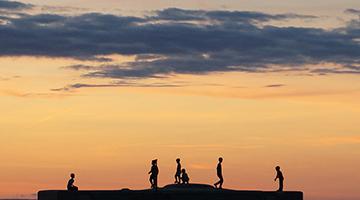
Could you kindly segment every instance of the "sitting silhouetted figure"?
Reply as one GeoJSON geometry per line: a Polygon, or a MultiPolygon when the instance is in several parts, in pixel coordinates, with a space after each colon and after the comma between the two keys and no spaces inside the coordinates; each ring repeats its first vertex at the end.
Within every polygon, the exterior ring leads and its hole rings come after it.
{"type": "Polygon", "coordinates": [[[153,160],[152,161],[152,166],[150,171],[149,172],[150,176],[149,180],[151,184],[151,188],[156,189],[158,188],[157,180],[158,178],[159,170],[157,164],[157,159],[153,160]]]}
{"type": "Polygon", "coordinates": [[[176,160],[177,166],[175,176],[175,184],[180,184],[181,182],[181,169],[180,158],[177,158],[176,160]]]}
{"type": "Polygon", "coordinates": [[[283,187],[284,177],[280,169],[280,166],[276,166],[276,174],[277,172],[275,179],[274,178],[275,182],[278,178],[279,180],[279,189],[277,191],[281,192],[283,191],[283,187]]]}
{"type": "Polygon", "coordinates": [[[70,177],[71,177],[69,181],[68,180],[67,189],[69,191],[78,191],[78,187],[74,185],[75,174],[73,173],[71,173],[70,177]]]}
{"type": "Polygon", "coordinates": [[[189,179],[190,181],[188,174],[187,174],[185,169],[182,169],[181,172],[182,172],[181,176],[182,184],[189,184],[189,179]]]}
{"type": "Polygon", "coordinates": [[[220,188],[221,190],[224,181],[222,171],[222,166],[223,158],[221,157],[217,160],[219,161],[217,167],[217,175],[219,179],[220,180],[213,185],[217,188],[220,188]],[[218,186],[220,187],[217,187],[218,186]]]}

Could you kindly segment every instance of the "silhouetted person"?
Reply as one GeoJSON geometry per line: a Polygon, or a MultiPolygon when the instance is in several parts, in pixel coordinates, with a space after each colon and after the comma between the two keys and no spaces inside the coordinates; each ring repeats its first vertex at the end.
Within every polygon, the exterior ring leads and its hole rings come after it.
{"type": "Polygon", "coordinates": [[[279,188],[280,189],[276,190],[280,192],[283,191],[283,187],[284,177],[280,169],[280,166],[276,166],[276,173],[277,173],[275,178],[274,180],[275,182],[278,178],[279,180],[279,188]]]}
{"type": "Polygon", "coordinates": [[[221,157],[217,160],[219,161],[217,167],[217,175],[219,179],[220,180],[213,185],[217,188],[220,188],[221,190],[224,181],[222,173],[222,166],[223,158],[221,157]]]}
{"type": "Polygon", "coordinates": [[[181,172],[181,176],[182,184],[189,184],[189,178],[188,174],[187,174],[185,169],[182,169],[181,172]]]}
{"type": "Polygon", "coordinates": [[[71,173],[70,177],[71,177],[69,181],[68,180],[67,189],[69,191],[78,191],[78,187],[74,185],[75,174],[73,173],[71,173]]]}
{"type": "Polygon", "coordinates": [[[180,184],[181,182],[181,167],[180,160],[178,157],[176,160],[177,166],[175,176],[175,182],[176,184],[180,184]]]}
{"type": "Polygon", "coordinates": [[[150,174],[150,176],[149,180],[151,184],[151,188],[156,189],[158,188],[157,182],[159,171],[157,164],[157,159],[153,160],[152,161],[152,165],[151,169],[148,174],[150,174]]]}

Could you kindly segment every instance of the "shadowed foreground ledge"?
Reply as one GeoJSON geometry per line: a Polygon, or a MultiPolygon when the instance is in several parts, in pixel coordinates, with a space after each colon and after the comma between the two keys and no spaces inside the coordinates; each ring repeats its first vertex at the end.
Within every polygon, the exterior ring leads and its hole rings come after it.
{"type": "Polygon", "coordinates": [[[229,190],[227,189],[219,190],[209,185],[199,184],[191,184],[187,185],[168,185],[163,188],[159,188],[157,191],[153,190],[133,190],[125,189],[121,190],[93,191],[86,191],[70,192],[63,190],[54,190],[38,191],[38,200],[303,200],[303,193],[295,191],[278,192],[256,191],[251,191],[229,190]]]}

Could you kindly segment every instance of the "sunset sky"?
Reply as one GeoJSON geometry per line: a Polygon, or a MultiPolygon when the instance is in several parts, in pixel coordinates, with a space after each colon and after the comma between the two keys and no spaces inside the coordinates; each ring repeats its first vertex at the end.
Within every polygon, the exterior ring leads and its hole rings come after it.
{"type": "Polygon", "coordinates": [[[286,0],[112,0],[38,0],[0,1],[0,198],[36,198],[36,191],[47,189],[64,189],[71,172],[77,173],[76,184],[81,189],[143,189],[149,187],[147,174],[152,159],[157,158],[160,170],[159,183],[163,186],[173,182],[177,157],[181,158],[192,182],[212,184],[216,181],[217,157],[223,156],[224,187],[233,189],[276,190],[274,166],[281,165],[285,178],[285,190],[298,190],[304,192],[306,200],[360,200],[360,0],[286,0]]]}

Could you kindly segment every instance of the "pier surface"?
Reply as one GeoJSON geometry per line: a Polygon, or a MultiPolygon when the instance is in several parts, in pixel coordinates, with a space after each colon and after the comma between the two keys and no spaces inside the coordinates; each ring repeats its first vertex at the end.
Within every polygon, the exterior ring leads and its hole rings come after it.
{"type": "Polygon", "coordinates": [[[190,184],[188,185],[168,185],[157,190],[131,190],[127,189],[117,190],[99,190],[71,192],[64,190],[54,190],[38,191],[38,200],[303,200],[303,193],[296,191],[275,192],[271,191],[246,191],[240,190],[216,189],[210,185],[198,184],[190,184]]]}

